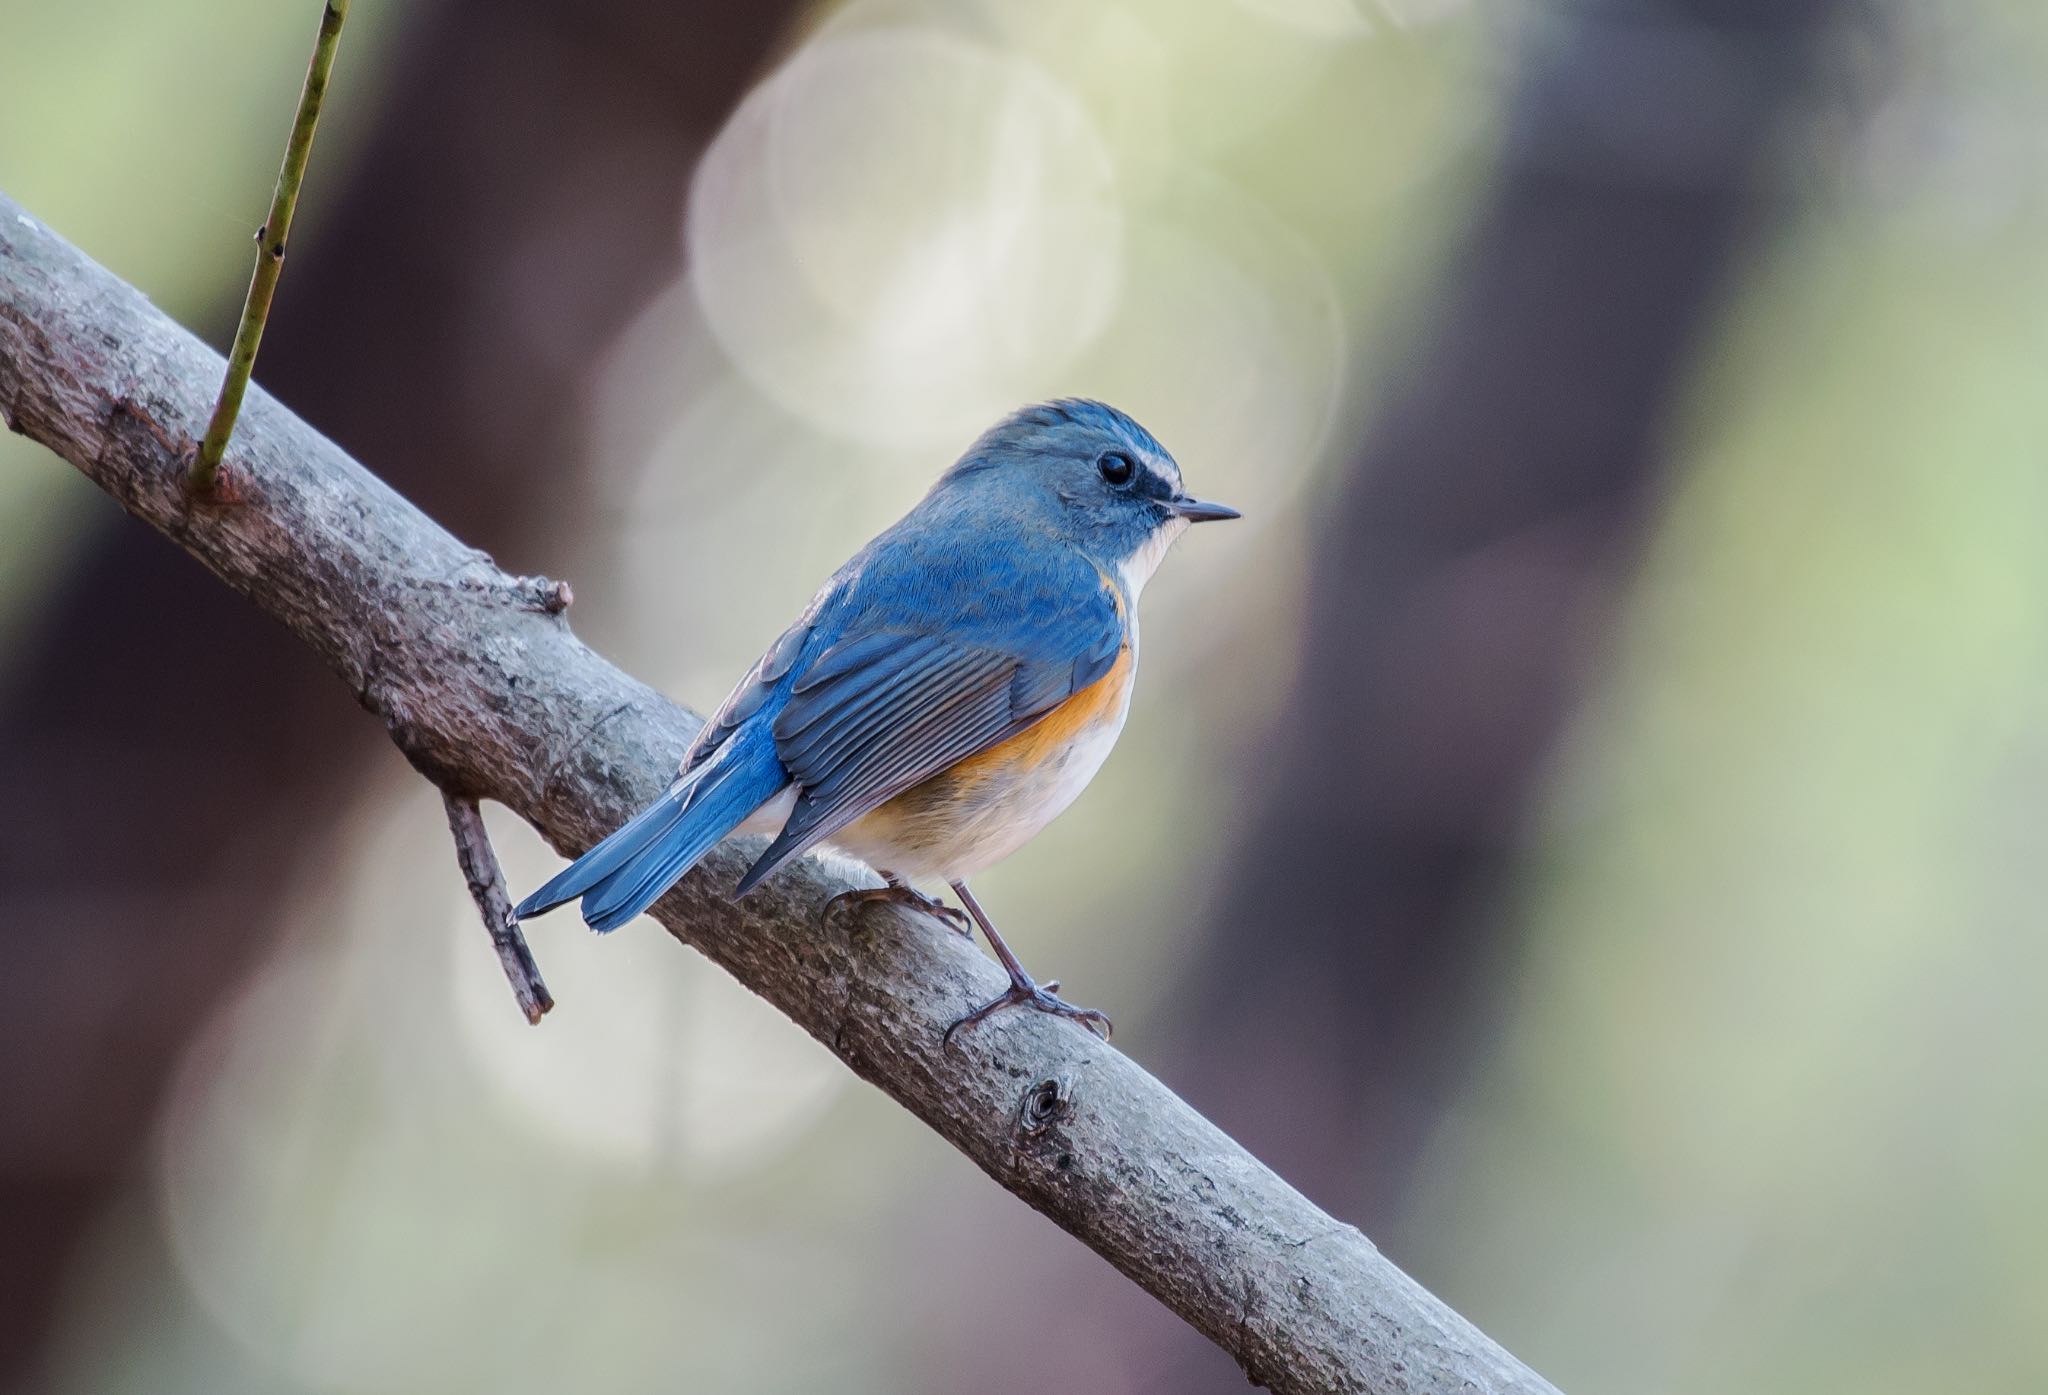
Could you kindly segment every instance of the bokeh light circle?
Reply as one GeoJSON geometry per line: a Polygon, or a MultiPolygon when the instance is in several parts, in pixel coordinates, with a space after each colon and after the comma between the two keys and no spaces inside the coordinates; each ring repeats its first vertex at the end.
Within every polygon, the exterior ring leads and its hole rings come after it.
{"type": "Polygon", "coordinates": [[[691,194],[686,226],[691,282],[713,333],[740,370],[782,406],[817,426],[879,443],[905,444],[960,438],[1015,404],[1019,386],[1054,374],[1092,341],[1116,306],[1121,262],[1121,216],[1112,157],[1083,106],[1044,72],[1022,58],[935,31],[909,28],[848,35],[810,44],[750,95],[704,155],[691,194]]]}

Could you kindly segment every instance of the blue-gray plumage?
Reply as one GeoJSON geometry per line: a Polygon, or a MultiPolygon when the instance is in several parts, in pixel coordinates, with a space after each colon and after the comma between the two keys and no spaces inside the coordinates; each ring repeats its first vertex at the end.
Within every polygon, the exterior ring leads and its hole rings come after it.
{"type": "Polygon", "coordinates": [[[911,511],[840,568],[708,720],[667,793],[520,904],[521,919],[579,897],[589,925],[607,931],[635,917],[733,831],[774,832],[773,840],[735,888],[736,898],[823,840],[882,868],[889,896],[939,910],[906,883],[935,878],[951,883],[1011,974],[1012,990],[954,1026],[1020,1001],[1107,1028],[1106,1017],[1069,1005],[1029,979],[965,886],[965,879],[1012,852],[1067,806],[1094,774],[1121,728],[1137,663],[1137,596],[1169,545],[1193,521],[1236,517],[1235,511],[1186,497],[1174,459],[1134,420],[1097,401],[1065,400],[1019,410],[982,436],[911,511]]]}

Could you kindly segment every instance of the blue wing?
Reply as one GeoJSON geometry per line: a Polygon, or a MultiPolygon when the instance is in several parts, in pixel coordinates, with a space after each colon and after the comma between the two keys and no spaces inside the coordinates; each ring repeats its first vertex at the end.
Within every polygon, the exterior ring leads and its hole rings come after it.
{"type": "Polygon", "coordinates": [[[777,754],[799,793],[786,826],[738,885],[742,896],[781,866],[898,794],[1024,729],[1109,672],[1126,637],[1123,603],[1113,582],[1078,554],[1063,548],[1026,565],[1017,559],[1047,549],[1018,549],[1011,540],[982,535],[969,545],[927,550],[905,537],[850,577],[843,603],[846,622],[830,643],[803,657],[770,725],[777,754]]]}

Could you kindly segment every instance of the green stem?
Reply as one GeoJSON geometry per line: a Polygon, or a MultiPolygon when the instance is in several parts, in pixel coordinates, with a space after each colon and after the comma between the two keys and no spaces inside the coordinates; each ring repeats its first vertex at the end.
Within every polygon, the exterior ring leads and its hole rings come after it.
{"type": "Polygon", "coordinates": [[[267,220],[257,235],[258,255],[217,402],[190,473],[191,488],[201,494],[212,490],[249,381],[285,257],[291,224],[349,0],[326,0],[319,29],[267,220]]]}

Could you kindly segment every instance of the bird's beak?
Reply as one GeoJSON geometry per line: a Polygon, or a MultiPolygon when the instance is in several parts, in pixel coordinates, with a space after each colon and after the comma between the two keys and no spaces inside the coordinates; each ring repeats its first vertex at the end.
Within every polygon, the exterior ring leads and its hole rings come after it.
{"type": "Polygon", "coordinates": [[[1217,521],[1241,518],[1240,512],[1223,504],[1185,497],[1168,500],[1168,507],[1177,515],[1191,522],[1217,521]]]}

